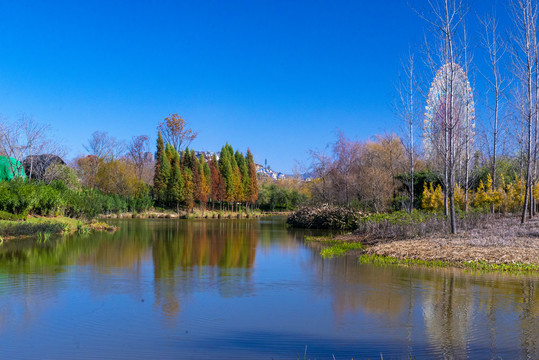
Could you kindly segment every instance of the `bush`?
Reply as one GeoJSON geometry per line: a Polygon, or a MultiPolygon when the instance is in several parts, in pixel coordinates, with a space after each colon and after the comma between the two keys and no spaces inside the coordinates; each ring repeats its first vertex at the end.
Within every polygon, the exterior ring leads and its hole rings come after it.
{"type": "Polygon", "coordinates": [[[0,181],[0,211],[25,217],[29,214],[44,215],[64,215],[75,217],[93,218],[101,214],[119,213],[128,211],[139,212],[147,210],[153,206],[153,200],[147,187],[142,188],[138,195],[132,196],[127,196],[115,194],[105,194],[95,189],[83,188],[75,191],[60,180],[54,180],[50,185],[37,181],[24,181],[17,179],[12,181],[0,181]]]}
{"type": "Polygon", "coordinates": [[[17,215],[3,211],[0,211],[0,220],[18,221],[22,220],[26,220],[28,215],[27,213],[19,214],[17,215]]]}
{"type": "Polygon", "coordinates": [[[271,211],[280,210],[293,210],[298,208],[299,206],[307,201],[307,196],[296,189],[292,189],[282,186],[278,183],[270,182],[266,182],[261,185],[259,192],[258,199],[256,203],[261,210],[271,211]]]}
{"type": "Polygon", "coordinates": [[[287,220],[287,223],[294,227],[305,228],[327,229],[344,230],[353,230],[357,228],[361,219],[367,214],[359,210],[340,207],[325,204],[318,207],[306,207],[299,210],[290,215],[287,220]]]}

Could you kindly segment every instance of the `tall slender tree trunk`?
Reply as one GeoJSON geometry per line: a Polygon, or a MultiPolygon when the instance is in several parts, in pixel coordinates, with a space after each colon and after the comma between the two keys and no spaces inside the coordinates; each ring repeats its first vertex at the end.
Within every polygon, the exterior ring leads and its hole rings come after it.
{"type": "Polygon", "coordinates": [[[448,144],[449,146],[448,152],[449,158],[448,168],[449,172],[448,176],[449,200],[451,229],[451,233],[455,234],[457,230],[456,226],[454,196],[454,179],[455,181],[454,166],[455,155],[454,142],[456,120],[453,113],[454,103],[453,85],[455,68],[454,70],[453,40],[452,37],[451,21],[449,15],[448,3],[447,0],[445,2],[446,24],[446,32],[450,66],[449,97],[450,102],[449,115],[449,126],[448,130],[449,140],[448,144]]]}
{"type": "Polygon", "coordinates": [[[409,103],[410,102],[409,122],[410,134],[409,133],[410,139],[410,187],[411,195],[410,208],[410,212],[412,212],[414,208],[414,135],[413,131],[414,117],[414,73],[414,69],[413,58],[410,69],[410,87],[409,91],[410,97],[409,103]]]}
{"type": "MultiPolygon", "coordinates": [[[[525,197],[522,212],[521,223],[525,223],[526,212],[530,201],[531,204],[531,184],[532,142],[532,116],[533,112],[532,95],[532,73],[531,50],[531,26],[530,21],[532,20],[531,11],[531,3],[528,1],[522,10],[523,14],[525,30],[525,41],[526,63],[527,98],[527,112],[526,116],[527,126],[526,161],[526,184],[525,197]]],[[[530,212],[530,218],[531,216],[531,210],[530,212]]]]}

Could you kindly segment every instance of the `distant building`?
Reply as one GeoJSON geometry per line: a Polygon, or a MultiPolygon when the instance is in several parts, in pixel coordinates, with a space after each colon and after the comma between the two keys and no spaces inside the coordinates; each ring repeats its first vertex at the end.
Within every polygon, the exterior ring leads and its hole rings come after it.
{"type": "Polygon", "coordinates": [[[263,166],[259,164],[255,164],[257,170],[257,174],[261,174],[269,177],[273,179],[274,180],[280,180],[286,178],[286,175],[280,172],[277,172],[273,170],[263,166]]]}
{"type": "Polygon", "coordinates": [[[208,162],[213,158],[213,155],[215,155],[217,160],[219,160],[220,156],[220,152],[216,152],[216,153],[208,151],[195,151],[195,156],[199,159],[201,155],[204,156],[205,161],[208,162]]]}

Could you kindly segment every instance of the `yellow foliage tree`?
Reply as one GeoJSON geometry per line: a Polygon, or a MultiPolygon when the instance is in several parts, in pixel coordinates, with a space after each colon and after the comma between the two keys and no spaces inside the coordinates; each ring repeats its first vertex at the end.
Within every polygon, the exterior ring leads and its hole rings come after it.
{"type": "Polygon", "coordinates": [[[475,207],[482,208],[486,207],[490,204],[490,200],[489,195],[487,191],[485,191],[485,186],[482,180],[480,180],[480,183],[473,200],[473,204],[475,207]]]}
{"type": "Polygon", "coordinates": [[[460,187],[461,186],[457,183],[455,187],[454,194],[455,202],[458,207],[464,212],[466,203],[465,205],[466,200],[464,194],[465,196],[464,190],[460,187]]]}
{"type": "Polygon", "coordinates": [[[440,185],[439,185],[434,189],[432,181],[427,188],[426,182],[424,185],[424,188],[422,200],[422,207],[427,210],[432,211],[437,211],[443,209],[444,203],[444,199],[442,189],[440,185]]]}
{"type": "Polygon", "coordinates": [[[513,201],[515,206],[519,207],[523,205],[524,199],[525,185],[525,181],[521,178],[523,177],[517,177],[514,182],[514,194],[513,201]]]}

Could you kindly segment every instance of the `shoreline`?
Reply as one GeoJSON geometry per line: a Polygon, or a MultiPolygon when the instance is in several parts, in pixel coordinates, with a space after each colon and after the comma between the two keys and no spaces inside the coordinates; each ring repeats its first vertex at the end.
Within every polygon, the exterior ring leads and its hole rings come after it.
{"type": "Polygon", "coordinates": [[[351,243],[361,243],[364,247],[360,250],[355,250],[345,253],[357,255],[360,263],[369,263],[381,265],[389,265],[449,267],[491,271],[518,272],[528,272],[539,273],[539,219],[532,219],[521,225],[519,219],[515,216],[498,218],[476,229],[461,232],[455,235],[443,234],[434,234],[419,238],[395,239],[379,239],[352,234],[333,237],[333,243],[338,242],[342,244],[351,243]]]}
{"type": "Polygon", "coordinates": [[[107,224],[102,220],[113,219],[250,219],[268,216],[287,216],[289,212],[258,212],[247,213],[243,212],[213,211],[206,211],[203,213],[197,209],[191,213],[184,212],[179,214],[171,211],[147,211],[143,213],[102,214],[93,220],[85,220],[61,216],[54,217],[31,215],[24,220],[0,220],[0,246],[7,241],[29,238],[35,238],[39,239],[53,235],[64,235],[78,233],[88,233],[94,231],[102,231],[113,232],[119,229],[117,226],[107,224]]]}
{"type": "Polygon", "coordinates": [[[136,219],[214,219],[239,219],[258,218],[266,216],[287,216],[291,212],[262,212],[258,211],[252,212],[241,212],[210,210],[203,211],[197,209],[192,212],[181,211],[179,214],[172,211],[147,211],[140,213],[133,213],[129,212],[117,214],[103,214],[98,216],[99,219],[127,219],[131,218],[136,219]]]}
{"type": "Polygon", "coordinates": [[[4,220],[0,220],[0,244],[6,241],[10,241],[27,238],[37,238],[37,240],[47,238],[52,235],[67,235],[77,233],[85,234],[94,231],[102,231],[113,232],[119,229],[118,227],[94,220],[92,221],[85,221],[62,216],[54,217],[37,216],[33,215],[22,221],[4,220]]]}

